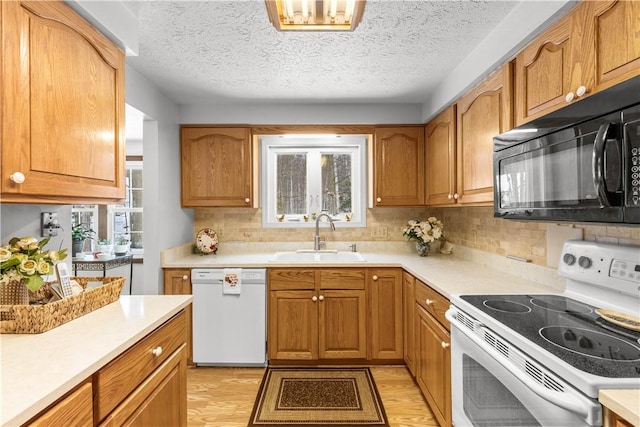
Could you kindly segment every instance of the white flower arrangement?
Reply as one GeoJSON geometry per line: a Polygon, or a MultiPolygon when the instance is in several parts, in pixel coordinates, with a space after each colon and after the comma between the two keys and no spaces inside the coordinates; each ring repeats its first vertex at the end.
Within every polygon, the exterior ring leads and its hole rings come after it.
{"type": "Polygon", "coordinates": [[[46,251],[42,248],[49,242],[49,237],[39,241],[33,237],[29,237],[19,238],[15,237],[10,240],[8,245],[0,247],[0,283],[24,280],[27,288],[32,291],[38,290],[44,283],[41,275],[49,275],[53,274],[53,265],[58,261],[66,258],[66,248],[58,251],[46,251]]]}
{"type": "Polygon", "coordinates": [[[408,227],[403,230],[403,235],[409,240],[415,240],[423,244],[429,244],[444,237],[443,231],[444,227],[442,222],[435,217],[430,217],[425,221],[420,221],[414,220],[408,221],[408,227]]]}

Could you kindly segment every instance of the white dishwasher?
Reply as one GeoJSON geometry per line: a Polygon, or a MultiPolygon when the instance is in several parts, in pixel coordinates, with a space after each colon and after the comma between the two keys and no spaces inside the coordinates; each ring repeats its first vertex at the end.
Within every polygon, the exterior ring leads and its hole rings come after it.
{"type": "Polygon", "coordinates": [[[198,365],[249,366],[264,366],[266,362],[266,269],[250,269],[220,268],[218,269],[192,269],[191,274],[193,297],[193,362],[198,365]]]}

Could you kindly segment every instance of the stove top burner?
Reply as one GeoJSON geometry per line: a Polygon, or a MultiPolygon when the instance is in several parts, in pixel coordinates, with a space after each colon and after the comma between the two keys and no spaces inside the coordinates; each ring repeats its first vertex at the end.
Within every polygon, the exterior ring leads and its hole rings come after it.
{"type": "MultiPolygon", "coordinates": [[[[554,294],[539,295],[535,294],[501,295],[461,295],[461,300],[528,340],[532,344],[542,348],[577,369],[597,376],[613,378],[640,378],[640,332],[633,331],[611,324],[605,327],[600,324],[602,320],[593,307],[589,305],[562,295],[554,294]]],[[[490,328],[492,323],[486,319],[478,319],[490,328]]]]}
{"type": "Polygon", "coordinates": [[[540,329],[539,334],[545,339],[553,344],[565,349],[584,355],[600,359],[623,361],[640,361],[640,348],[634,345],[624,341],[610,334],[581,328],[571,328],[559,326],[548,326],[540,329]]]}
{"type": "Polygon", "coordinates": [[[593,312],[592,308],[586,305],[562,296],[546,295],[540,295],[531,299],[531,303],[536,306],[548,310],[564,313],[564,312],[571,313],[578,313],[587,314],[593,312]]]}
{"type": "Polygon", "coordinates": [[[531,311],[531,308],[523,304],[511,301],[505,300],[493,300],[492,299],[483,301],[483,305],[489,308],[499,311],[511,313],[527,313],[531,311]]]}

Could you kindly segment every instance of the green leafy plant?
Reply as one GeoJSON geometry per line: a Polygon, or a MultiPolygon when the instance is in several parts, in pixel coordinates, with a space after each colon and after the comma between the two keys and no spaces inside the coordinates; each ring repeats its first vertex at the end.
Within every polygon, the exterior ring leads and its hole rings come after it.
{"type": "Polygon", "coordinates": [[[44,250],[44,246],[49,242],[50,238],[46,238],[39,241],[33,237],[25,237],[21,238],[15,237],[9,241],[8,245],[0,247],[0,282],[7,283],[13,281],[24,280],[27,288],[32,291],[37,291],[45,283],[41,275],[48,275],[53,274],[53,265],[58,261],[66,258],[66,248],[56,251],[44,250]]]}
{"type": "Polygon", "coordinates": [[[110,245],[111,243],[109,239],[107,238],[101,238],[96,242],[100,245],[110,245]]]}
{"type": "Polygon", "coordinates": [[[91,229],[81,224],[79,224],[72,227],[72,241],[78,242],[93,238],[95,232],[91,229]]]}
{"type": "Polygon", "coordinates": [[[127,235],[120,235],[117,240],[116,243],[118,245],[125,245],[129,243],[129,239],[125,236],[127,235]]]}

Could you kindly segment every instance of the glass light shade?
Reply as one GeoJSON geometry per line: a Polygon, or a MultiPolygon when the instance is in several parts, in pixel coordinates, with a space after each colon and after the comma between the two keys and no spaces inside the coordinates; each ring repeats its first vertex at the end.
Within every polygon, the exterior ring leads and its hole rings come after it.
{"type": "Polygon", "coordinates": [[[361,20],[366,0],[265,0],[268,15],[271,22],[278,31],[353,31],[361,20]]]}

